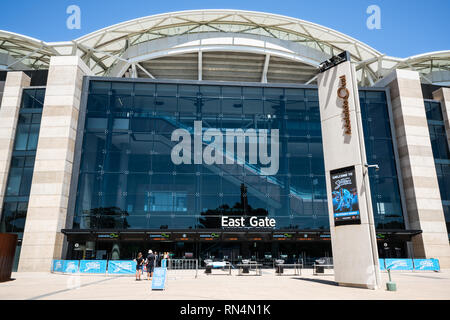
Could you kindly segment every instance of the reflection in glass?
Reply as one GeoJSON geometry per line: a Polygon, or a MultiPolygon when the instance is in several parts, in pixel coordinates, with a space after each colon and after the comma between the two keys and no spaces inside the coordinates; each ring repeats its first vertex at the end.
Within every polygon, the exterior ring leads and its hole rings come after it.
{"type": "MultiPolygon", "coordinates": [[[[147,228],[151,229],[170,228],[217,228],[222,215],[256,215],[274,217],[277,221],[277,228],[310,229],[325,229],[329,227],[318,96],[317,89],[254,87],[219,85],[159,84],[104,82],[91,81],[88,103],[75,216],[74,220],[80,228],[84,225],[82,217],[90,217],[90,228],[99,228],[106,225],[127,228],[147,228]],[[203,130],[216,129],[224,135],[231,129],[253,130],[278,129],[280,153],[278,174],[271,176],[261,176],[262,163],[251,164],[248,157],[250,142],[245,142],[246,157],[239,162],[207,165],[202,162],[176,165],[172,161],[172,149],[180,141],[172,141],[171,137],[173,130],[184,129],[193,137],[195,121],[202,121],[203,130]]],[[[370,172],[375,220],[380,228],[387,226],[402,226],[403,220],[385,95],[384,91],[367,93],[362,91],[361,102],[368,159],[380,165],[380,172],[370,172]]],[[[200,156],[208,142],[201,140],[200,156]]],[[[194,159],[194,138],[191,143],[191,159],[194,159]]]]}
{"type": "Polygon", "coordinates": [[[24,89],[22,93],[22,100],[17,123],[16,134],[10,165],[5,195],[3,199],[3,210],[0,223],[0,232],[8,232],[23,233],[24,229],[31,186],[40,126],[45,94],[45,88],[37,89],[24,89]]]}

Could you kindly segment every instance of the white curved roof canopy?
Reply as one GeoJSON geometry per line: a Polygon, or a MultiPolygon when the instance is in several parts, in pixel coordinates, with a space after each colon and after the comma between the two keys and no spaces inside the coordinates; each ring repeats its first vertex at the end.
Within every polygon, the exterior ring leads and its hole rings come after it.
{"type": "Polygon", "coordinates": [[[0,68],[10,70],[14,70],[26,68],[29,69],[47,69],[51,56],[60,54],[50,45],[42,41],[29,37],[6,31],[0,30],[0,68]]]}
{"type": "MultiPolygon", "coordinates": [[[[105,28],[69,42],[48,43],[8,32],[0,31],[0,53],[7,54],[14,59],[14,66],[24,65],[32,69],[48,68],[49,58],[53,55],[79,55],[96,75],[191,79],[232,80],[272,82],[285,82],[308,83],[314,81],[318,64],[331,56],[346,50],[350,52],[353,61],[357,66],[359,80],[361,85],[371,85],[381,78],[394,68],[407,68],[419,71],[423,77],[424,82],[443,83],[450,81],[449,69],[450,51],[426,54],[405,59],[387,57],[364,43],[331,29],[306,21],[279,15],[258,12],[234,10],[194,10],[154,15],[132,20],[105,28]]],[[[13,69],[10,62],[3,67],[13,69]]]]}

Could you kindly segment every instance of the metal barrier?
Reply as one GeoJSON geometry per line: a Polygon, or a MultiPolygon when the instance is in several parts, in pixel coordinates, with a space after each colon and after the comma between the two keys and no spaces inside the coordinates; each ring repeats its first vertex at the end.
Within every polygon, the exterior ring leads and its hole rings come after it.
{"type": "Polygon", "coordinates": [[[190,274],[189,273],[183,271],[190,270],[195,270],[195,278],[197,278],[198,274],[199,263],[198,260],[194,259],[168,259],[167,265],[168,273],[169,275],[173,274],[178,275],[190,274]]]}
{"type": "MultiPolygon", "coordinates": [[[[123,275],[134,275],[136,271],[136,262],[129,260],[53,260],[51,268],[51,273],[74,274],[123,275]]],[[[392,270],[419,271],[440,271],[439,259],[380,259],[380,270],[386,270],[383,266],[392,270]]],[[[199,263],[198,259],[167,259],[168,275],[183,276],[195,274],[196,279],[198,275],[199,263]]],[[[313,275],[332,275],[335,273],[326,273],[325,270],[334,269],[333,264],[313,263],[313,275]]],[[[300,263],[288,264],[276,264],[274,261],[274,267],[293,268],[295,273],[299,272],[301,276],[301,269],[306,267],[302,260],[300,263]]],[[[227,261],[227,267],[230,275],[234,266],[227,261]]]]}
{"type": "Polygon", "coordinates": [[[194,259],[168,259],[168,263],[167,266],[168,270],[173,270],[177,269],[186,270],[198,269],[198,260],[194,259]]]}
{"type": "Polygon", "coordinates": [[[224,262],[210,262],[206,264],[205,274],[210,275],[212,275],[212,270],[220,270],[224,271],[228,270],[227,274],[231,276],[232,274],[232,267],[234,270],[234,266],[231,263],[227,261],[222,261],[224,262]]]}
{"type": "Polygon", "coordinates": [[[237,264],[238,270],[238,275],[250,274],[251,271],[255,271],[255,275],[260,276],[262,275],[262,271],[261,269],[263,265],[262,264],[254,263],[248,262],[250,263],[247,263],[237,264]]]}
{"type": "MultiPolygon", "coordinates": [[[[136,262],[129,260],[112,260],[108,261],[104,260],[54,260],[51,269],[51,273],[72,274],[92,274],[113,276],[126,275],[131,276],[136,274],[136,262]]],[[[171,259],[167,261],[168,274],[180,276],[185,275],[192,275],[192,272],[195,272],[195,278],[197,278],[198,272],[198,261],[194,259],[171,259]],[[190,273],[184,271],[188,271],[193,271],[190,273]]],[[[143,274],[146,274],[146,265],[143,269],[143,274]]]]}
{"type": "Polygon", "coordinates": [[[300,263],[288,264],[283,263],[275,264],[275,271],[276,275],[280,276],[284,274],[285,275],[297,275],[302,276],[303,262],[300,263]],[[292,270],[294,271],[293,274],[285,273],[286,270],[292,270]]]}

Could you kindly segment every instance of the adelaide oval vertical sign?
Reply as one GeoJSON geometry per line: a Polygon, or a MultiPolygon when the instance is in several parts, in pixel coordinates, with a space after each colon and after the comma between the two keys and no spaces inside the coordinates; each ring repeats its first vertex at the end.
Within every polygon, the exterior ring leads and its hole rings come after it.
{"type": "Polygon", "coordinates": [[[358,194],[356,185],[355,166],[343,168],[330,171],[331,187],[333,207],[334,221],[336,226],[354,224],[361,224],[360,215],[358,194]]]}

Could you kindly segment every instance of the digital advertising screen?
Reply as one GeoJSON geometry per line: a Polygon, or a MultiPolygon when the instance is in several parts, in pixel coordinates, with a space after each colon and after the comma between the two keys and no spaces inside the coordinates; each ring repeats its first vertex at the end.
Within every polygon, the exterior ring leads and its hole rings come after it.
{"type": "Polygon", "coordinates": [[[360,215],[358,194],[356,184],[355,167],[354,166],[330,171],[332,194],[333,212],[334,216],[335,226],[354,224],[361,224],[360,215]]]}

